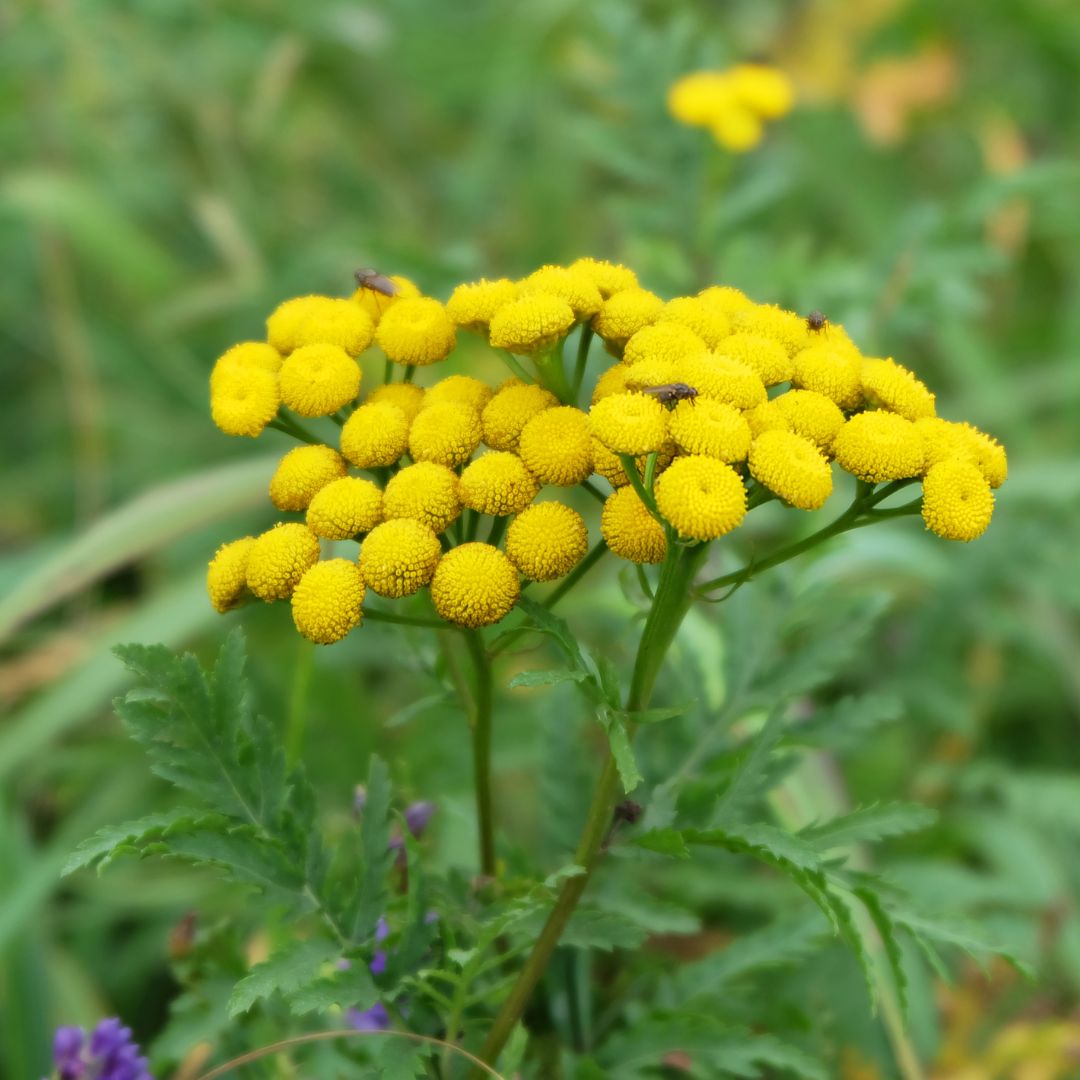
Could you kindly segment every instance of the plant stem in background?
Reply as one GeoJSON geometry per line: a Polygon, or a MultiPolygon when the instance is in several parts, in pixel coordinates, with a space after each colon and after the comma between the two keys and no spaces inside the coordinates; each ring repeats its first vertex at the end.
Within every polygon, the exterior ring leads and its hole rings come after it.
{"type": "Polygon", "coordinates": [[[546,353],[537,354],[534,358],[535,365],[542,385],[556,396],[562,404],[574,404],[575,396],[566,374],[561,347],[561,343],[546,353]]]}
{"type": "Polygon", "coordinates": [[[473,747],[474,781],[479,839],[480,869],[483,876],[494,877],[496,869],[495,838],[491,772],[492,712],[492,672],[489,658],[479,630],[467,630],[464,635],[466,645],[474,670],[470,723],[473,747]]]}
{"type": "Polygon", "coordinates": [[[290,768],[298,763],[302,752],[307,725],[308,709],[308,695],[314,663],[315,645],[302,639],[295,661],[289,699],[285,749],[286,763],[290,768]]]}
{"type": "Polygon", "coordinates": [[[577,401],[585,375],[590,347],[593,336],[593,331],[590,323],[583,323],[580,330],[573,382],[573,400],[577,401]]]}

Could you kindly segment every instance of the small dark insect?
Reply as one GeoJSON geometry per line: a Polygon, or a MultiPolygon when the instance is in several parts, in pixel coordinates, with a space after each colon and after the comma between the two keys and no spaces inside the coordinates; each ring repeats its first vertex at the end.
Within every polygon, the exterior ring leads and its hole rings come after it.
{"type": "Polygon", "coordinates": [[[380,293],[389,297],[395,296],[398,291],[397,286],[386,276],[371,268],[362,268],[355,271],[355,278],[360,286],[380,293]]]}
{"type": "Polygon", "coordinates": [[[654,396],[660,403],[669,409],[673,409],[679,401],[687,400],[694,404],[698,393],[697,389],[681,382],[674,382],[644,389],[644,393],[654,396]]]}
{"type": "Polygon", "coordinates": [[[807,315],[805,320],[807,328],[810,332],[817,333],[827,329],[829,321],[825,314],[818,310],[813,310],[807,315]]]}

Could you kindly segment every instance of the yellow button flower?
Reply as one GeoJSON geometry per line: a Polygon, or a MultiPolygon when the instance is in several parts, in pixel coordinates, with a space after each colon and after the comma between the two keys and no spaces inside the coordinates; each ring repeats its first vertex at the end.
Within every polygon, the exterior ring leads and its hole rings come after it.
{"type": "Polygon", "coordinates": [[[745,153],[759,145],[764,136],[764,126],[758,116],[751,110],[736,103],[732,103],[714,116],[709,126],[712,136],[720,146],[734,153],[745,153]]]}
{"type": "Polygon", "coordinates": [[[433,298],[417,297],[398,300],[383,313],[375,332],[375,340],[390,360],[403,365],[425,366],[444,360],[454,349],[456,342],[456,327],[442,304],[433,298]]]}
{"type": "Polygon", "coordinates": [[[280,403],[278,375],[258,368],[231,368],[219,373],[211,395],[211,413],[214,424],[227,435],[257,437],[277,414],[280,403]]]}
{"type": "Polygon", "coordinates": [[[925,452],[922,438],[914,423],[892,413],[875,411],[855,415],[848,420],[836,435],[833,445],[833,453],[838,464],[848,472],[867,482],[876,483],[918,476],[922,472],[925,452]]]}
{"type": "Polygon", "coordinates": [[[255,539],[250,551],[247,568],[247,584],[252,593],[266,602],[290,597],[296,585],[308,569],[318,560],[320,551],[318,538],[304,525],[297,523],[279,523],[255,539]]]}
{"type": "Polygon", "coordinates": [[[446,305],[447,313],[453,322],[460,328],[478,332],[485,331],[498,310],[518,297],[519,289],[516,283],[505,278],[494,280],[481,279],[476,282],[459,284],[453,291],[446,305]]]}
{"type": "Polygon", "coordinates": [[[422,409],[413,423],[409,436],[408,448],[415,461],[430,461],[454,468],[465,463],[479,444],[482,436],[482,429],[479,412],[469,406],[454,402],[441,402],[422,409]]]}
{"type": "Polygon", "coordinates": [[[776,397],[768,404],[785,419],[790,430],[810,440],[817,448],[825,453],[831,452],[833,440],[845,422],[844,414],[836,403],[825,395],[810,390],[791,390],[776,397]]]}
{"type": "Polygon", "coordinates": [[[210,380],[211,394],[220,386],[222,376],[229,372],[240,372],[254,368],[277,374],[282,364],[282,355],[269,344],[262,342],[243,342],[233,346],[218,358],[211,373],[210,380]]]}
{"type": "Polygon", "coordinates": [[[621,347],[637,332],[655,321],[664,307],[664,301],[656,294],[640,288],[628,288],[614,294],[604,302],[592,321],[593,329],[606,341],[617,347],[621,347]]]}
{"type": "Polygon", "coordinates": [[[573,328],[575,320],[574,311],[564,298],[545,293],[537,293],[524,296],[501,307],[492,318],[489,331],[489,340],[492,347],[506,350],[517,355],[531,355],[545,352],[573,328]]]}
{"type": "Polygon", "coordinates": [[[741,290],[732,286],[722,285],[714,285],[701,290],[697,295],[702,302],[721,311],[730,316],[736,312],[754,306],[754,302],[741,290]]]}
{"type": "Polygon", "coordinates": [[[388,383],[372,390],[368,395],[366,400],[366,404],[383,403],[388,403],[399,407],[410,423],[416,416],[422,407],[425,399],[425,393],[424,389],[411,383],[388,383]]]}
{"type": "Polygon", "coordinates": [[[593,437],[592,442],[594,469],[594,473],[605,479],[614,489],[626,485],[629,481],[622,463],[619,457],[605,446],[599,439],[593,437]]]}
{"type": "Polygon", "coordinates": [[[1008,471],[1006,451],[997,440],[968,423],[964,422],[959,425],[967,453],[978,467],[992,488],[998,488],[1006,481],[1008,471]]]}
{"type": "Polygon", "coordinates": [[[336,345],[351,357],[356,357],[370,345],[374,334],[374,323],[370,316],[350,300],[319,296],[307,297],[286,319],[287,335],[283,337],[279,334],[275,343],[281,352],[288,352],[307,345],[336,345]]]}
{"type": "Polygon", "coordinates": [[[651,514],[632,487],[626,486],[618,489],[605,501],[601,516],[601,533],[609,549],[621,558],[640,564],[663,562],[667,551],[667,543],[664,529],[651,514]]]}
{"type": "Polygon", "coordinates": [[[973,460],[968,452],[964,434],[960,425],[934,416],[920,418],[915,421],[916,428],[923,440],[924,450],[924,472],[938,462],[953,458],[964,460],[973,460]]]}
{"type": "Polygon", "coordinates": [[[298,347],[284,362],[279,374],[281,397],[284,404],[301,416],[314,417],[331,415],[356,397],[360,387],[361,371],[356,362],[340,346],[316,344],[298,347]]]}
{"type": "Polygon", "coordinates": [[[546,410],[533,417],[523,428],[519,443],[519,453],[526,466],[541,484],[569,487],[581,483],[590,476],[593,470],[592,442],[590,436],[588,418],[582,411],[570,406],[562,406],[546,410]]]}
{"type": "Polygon", "coordinates": [[[727,404],[706,398],[700,398],[695,401],[680,401],[669,416],[669,431],[677,446],[686,453],[714,458],[726,463],[733,463],[746,459],[751,443],[751,431],[748,422],[738,410],[727,404]]]}
{"type": "Polygon", "coordinates": [[[767,393],[763,382],[754,370],[746,364],[722,355],[706,353],[702,357],[685,361],[682,366],[683,380],[705,397],[720,401],[742,410],[751,409],[767,400],[767,393]]]}
{"type": "Polygon", "coordinates": [[[278,305],[266,320],[267,340],[280,354],[287,355],[298,346],[297,335],[299,326],[305,321],[309,314],[318,309],[320,302],[330,298],[316,295],[309,295],[289,299],[278,305]]]}
{"type": "Polygon", "coordinates": [[[518,572],[505,554],[491,545],[472,542],[455,547],[441,558],[431,584],[431,595],[436,611],[445,620],[460,626],[475,628],[498,623],[513,607],[521,594],[518,572]]]}
{"type": "Polygon", "coordinates": [[[742,332],[730,335],[719,343],[716,350],[718,354],[742,362],[755,371],[767,388],[791,380],[794,370],[794,365],[786,350],[775,340],[759,335],[742,332]]]}
{"type": "Polygon", "coordinates": [[[374,483],[364,479],[345,476],[326,485],[312,498],[307,510],[306,521],[308,526],[315,535],[328,540],[345,540],[369,531],[382,521],[383,515],[382,509],[383,493],[374,483]]]}
{"type": "Polygon", "coordinates": [[[431,581],[442,551],[438,538],[432,529],[419,521],[407,518],[386,520],[374,528],[361,543],[359,566],[365,584],[381,597],[398,598],[414,594],[431,581]]]}
{"type": "Polygon", "coordinates": [[[992,517],[994,498],[990,485],[978,467],[971,462],[949,459],[937,463],[928,470],[923,482],[922,516],[927,528],[944,539],[960,541],[971,541],[981,536],[988,526],[992,517]]]}
{"type": "Polygon", "coordinates": [[[735,313],[732,320],[735,331],[763,336],[776,341],[792,356],[807,345],[807,329],[804,317],[773,304],[756,304],[751,307],[743,309],[735,313]]]}
{"type": "Polygon", "coordinates": [[[534,272],[521,281],[519,285],[521,297],[539,294],[555,296],[565,301],[571,307],[576,320],[588,319],[600,309],[603,299],[598,288],[589,275],[583,271],[552,265],[547,265],[534,272]]]}
{"type": "Polygon", "coordinates": [[[638,280],[634,271],[625,266],[607,261],[588,257],[584,257],[574,261],[570,266],[570,270],[584,274],[596,287],[604,301],[619,292],[638,287],[638,280]]]}
{"type": "Polygon", "coordinates": [[[556,502],[543,502],[530,507],[516,517],[508,528],[505,546],[507,556],[517,569],[526,577],[534,581],[549,581],[565,576],[585,557],[588,544],[587,530],[581,515],[571,508],[556,502]]]}
{"type": "Polygon", "coordinates": [[[397,462],[408,447],[410,432],[410,424],[405,414],[398,406],[385,401],[363,404],[354,411],[342,428],[340,439],[341,451],[345,458],[358,468],[371,468],[388,466],[397,462]]]}
{"type": "Polygon", "coordinates": [[[633,363],[620,365],[624,370],[624,381],[626,390],[639,393],[681,380],[683,373],[681,366],[675,362],[660,358],[637,360],[633,363]]]}
{"type": "Polygon", "coordinates": [[[891,359],[866,359],[861,366],[861,385],[867,403],[887,409],[913,421],[935,416],[935,395],[911,372],[891,359]]]}
{"type": "Polygon", "coordinates": [[[345,460],[333,448],[322,445],[306,445],[292,449],[283,456],[269,483],[269,494],[272,502],[279,510],[292,511],[305,510],[315,495],[329,483],[346,475],[347,467],[345,460]]]}
{"type": "Polygon", "coordinates": [[[557,397],[549,391],[535,384],[518,383],[501,388],[482,410],[481,419],[484,444],[495,450],[516,451],[523,428],[535,415],[559,404],[557,397]]]}
{"type": "Polygon", "coordinates": [[[791,506],[805,510],[813,510],[822,506],[831,494],[833,489],[832,472],[828,462],[812,442],[802,436],[789,431],[771,430],[758,436],[751,446],[748,463],[751,475],[761,484],[791,506]]]}
{"type": "Polygon", "coordinates": [[[624,392],[628,389],[628,375],[630,371],[630,365],[617,363],[603,371],[597,380],[591,398],[591,403],[594,405],[599,401],[608,396],[624,392]]]}
{"type": "Polygon", "coordinates": [[[471,407],[478,412],[482,411],[494,395],[494,391],[485,383],[478,379],[463,375],[457,374],[446,377],[427,390],[423,401],[422,408],[441,402],[459,403],[471,407]]]}
{"type": "Polygon", "coordinates": [[[731,103],[731,84],[724,73],[715,71],[698,71],[683,76],[670,86],[667,96],[668,109],[673,118],[684,125],[693,126],[707,126],[719,112],[731,103]]]}
{"type": "Polygon", "coordinates": [[[744,412],[743,416],[747,421],[751,431],[752,438],[756,438],[765,431],[773,430],[790,431],[790,425],[786,417],[780,409],[775,406],[776,398],[760,404],[754,408],[744,412]]]}
{"type": "Polygon", "coordinates": [[[777,119],[787,114],[794,105],[794,90],[790,80],[785,73],[769,65],[748,63],[736,65],[729,72],[732,91],[736,98],[755,113],[766,119],[777,119]]]}
{"type": "Polygon", "coordinates": [[[825,345],[813,345],[799,351],[794,357],[793,386],[822,394],[844,409],[853,409],[862,402],[863,394],[862,390],[861,361],[857,354],[825,345]]]}
{"type": "Polygon", "coordinates": [[[492,451],[480,457],[465,468],[460,477],[460,494],[464,505],[480,513],[498,517],[518,513],[527,508],[539,491],[539,484],[517,455],[503,451],[492,451]]]}
{"type": "Polygon", "coordinates": [[[443,533],[459,516],[462,508],[458,477],[448,466],[431,462],[419,462],[402,469],[387,482],[383,496],[383,514],[387,520],[405,518],[421,522],[437,533],[443,533]]]}
{"type": "Polygon", "coordinates": [[[674,321],[658,321],[637,331],[626,343],[623,354],[623,362],[630,365],[640,361],[664,361],[678,365],[687,359],[700,357],[708,351],[703,338],[689,327],[674,321]]]}
{"type": "Polygon", "coordinates": [[[739,525],[746,513],[746,493],[741,478],[731,467],[713,458],[693,455],[676,459],[656,481],[654,490],[657,507],[664,518],[674,526],[681,536],[701,541],[707,541],[726,534],[739,525]]]}
{"type": "Polygon", "coordinates": [[[351,302],[359,305],[377,325],[386,310],[401,300],[419,298],[422,294],[413,282],[404,276],[392,274],[388,276],[389,281],[396,287],[396,292],[392,297],[376,290],[361,286],[352,295],[351,302]]]}
{"type": "Polygon", "coordinates": [[[206,581],[207,591],[214,609],[221,614],[238,606],[248,592],[246,576],[250,554],[255,542],[255,537],[247,536],[220,546],[208,566],[206,581]]]}
{"type": "Polygon", "coordinates": [[[668,302],[658,317],[658,326],[669,322],[689,328],[700,338],[709,349],[715,349],[723,339],[731,334],[731,325],[729,317],[717,307],[704,302],[698,297],[679,297],[668,302]]]}
{"type": "Polygon", "coordinates": [[[362,605],[366,592],[359,567],[353,562],[341,557],[317,563],[309,569],[297,585],[291,599],[292,617],[297,630],[303,636],[316,644],[329,645],[341,640],[362,621],[362,605]]]}
{"type": "Polygon", "coordinates": [[[666,409],[654,397],[638,393],[625,393],[607,397],[593,406],[589,414],[589,427],[592,434],[616,454],[648,454],[662,449],[668,438],[668,419],[666,409]]]}

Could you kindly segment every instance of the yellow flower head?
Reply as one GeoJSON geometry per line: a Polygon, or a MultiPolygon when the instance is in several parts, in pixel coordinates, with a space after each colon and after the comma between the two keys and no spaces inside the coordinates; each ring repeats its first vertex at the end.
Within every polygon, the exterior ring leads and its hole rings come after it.
{"type": "Polygon", "coordinates": [[[624,392],[628,389],[628,376],[630,372],[630,366],[620,363],[616,363],[601,373],[594,387],[591,399],[593,405],[607,396],[624,392]]]}
{"type": "Polygon", "coordinates": [[[626,486],[619,488],[605,501],[601,516],[601,533],[609,549],[618,556],[629,561],[641,564],[663,562],[667,551],[667,541],[663,527],[653,516],[632,487],[626,486]]]}
{"type": "Polygon", "coordinates": [[[700,338],[709,349],[715,349],[723,339],[731,334],[731,325],[729,317],[715,305],[710,305],[698,297],[680,297],[667,302],[658,319],[658,327],[670,322],[689,328],[700,338]]]}
{"type": "Polygon", "coordinates": [[[881,407],[913,421],[935,416],[935,395],[912,372],[890,359],[865,359],[861,366],[861,384],[863,393],[868,404],[881,407]]]}
{"type": "Polygon", "coordinates": [[[446,305],[447,313],[453,322],[460,328],[478,332],[487,330],[489,323],[498,310],[518,297],[519,289],[517,283],[505,278],[494,280],[481,279],[475,282],[458,285],[453,291],[446,305]]]}
{"type": "Polygon", "coordinates": [[[976,465],[993,488],[998,488],[1006,481],[1008,469],[1006,452],[1004,448],[996,439],[965,422],[958,425],[961,433],[966,454],[976,465]]]}
{"type": "Polygon", "coordinates": [[[727,464],[745,460],[750,449],[751,431],[748,422],[738,410],[728,404],[702,397],[694,401],[680,401],[669,416],[669,431],[676,444],[685,453],[715,458],[727,464]]]}
{"type": "Polygon", "coordinates": [[[754,302],[741,290],[732,286],[722,285],[714,285],[701,290],[698,294],[698,298],[708,306],[717,309],[730,316],[736,312],[754,306],[754,302]]]}
{"type": "Polygon", "coordinates": [[[518,383],[501,388],[482,409],[481,418],[484,444],[495,450],[517,451],[522,428],[537,414],[559,404],[557,397],[549,391],[535,384],[518,383]]]}
{"type": "Polygon", "coordinates": [[[459,488],[458,476],[447,466],[433,462],[419,462],[398,471],[387,483],[383,495],[383,514],[387,520],[405,518],[416,520],[428,526],[436,533],[441,533],[457,520],[462,507],[459,488]]]}
{"type": "MultiPolygon", "coordinates": [[[[682,376],[681,365],[674,361],[658,357],[650,359],[637,360],[632,363],[620,365],[626,390],[632,392],[640,392],[680,380],[682,376]]],[[[604,394],[605,398],[612,395],[604,394]]]]}
{"type": "Polygon", "coordinates": [[[556,502],[543,502],[530,507],[516,517],[509,526],[505,545],[507,557],[523,575],[533,581],[549,581],[565,576],[577,565],[586,554],[588,542],[587,530],[581,515],[571,508],[556,502]]]}
{"type": "Polygon", "coordinates": [[[801,389],[814,391],[828,397],[843,409],[853,409],[862,402],[861,361],[857,353],[824,345],[814,344],[801,350],[794,357],[794,367],[792,385],[801,389]]]}
{"type": "Polygon", "coordinates": [[[414,594],[431,581],[442,551],[438,538],[433,530],[421,522],[408,518],[386,520],[374,528],[361,543],[359,566],[365,584],[381,597],[398,598],[414,594]]]}
{"type": "Polygon", "coordinates": [[[272,343],[284,354],[307,345],[335,345],[352,357],[356,357],[370,345],[374,334],[374,323],[370,315],[349,300],[320,296],[310,296],[286,303],[296,305],[281,315],[282,307],[268,321],[268,334],[272,343]]]}
{"type": "Polygon", "coordinates": [[[442,557],[431,584],[431,597],[437,613],[445,620],[460,626],[475,628],[497,623],[510,612],[520,596],[520,584],[517,570],[503,552],[485,543],[471,542],[457,546],[442,557]]]}
{"type": "Polygon", "coordinates": [[[318,310],[319,302],[330,298],[321,296],[309,295],[289,299],[278,305],[266,320],[267,342],[282,355],[286,355],[298,346],[297,333],[299,327],[313,311],[318,310]]]}
{"type": "Polygon", "coordinates": [[[277,413],[280,403],[278,375],[259,368],[233,368],[219,373],[211,393],[211,416],[217,427],[227,435],[257,437],[277,413]]]}
{"type": "Polygon", "coordinates": [[[592,437],[594,472],[605,479],[614,489],[626,485],[629,481],[622,463],[619,457],[605,446],[599,439],[592,437]]]}
{"type": "Polygon", "coordinates": [[[383,313],[375,332],[375,340],[389,359],[399,364],[425,366],[444,360],[454,349],[456,342],[456,327],[442,304],[432,297],[400,298],[383,313]]]}
{"type": "Polygon", "coordinates": [[[658,321],[641,329],[626,342],[623,354],[623,363],[632,364],[646,360],[660,360],[680,365],[686,359],[696,358],[708,352],[704,340],[691,328],[675,321],[658,321]]]}
{"type": "Polygon", "coordinates": [[[462,404],[472,408],[478,412],[482,411],[495,394],[492,388],[480,380],[465,375],[455,374],[441,380],[427,390],[423,402],[422,408],[441,402],[450,402],[462,404]]]}
{"type": "Polygon", "coordinates": [[[247,536],[240,539],[221,545],[209,563],[206,580],[207,591],[214,609],[221,614],[238,606],[248,592],[246,579],[248,562],[256,538],[247,536]]]}
{"type": "Polygon", "coordinates": [[[765,119],[776,119],[788,114],[794,103],[794,90],[788,77],[778,69],[766,64],[738,64],[729,71],[732,91],[738,100],[755,113],[765,119]]]}
{"type": "Polygon", "coordinates": [[[915,420],[915,426],[923,440],[924,448],[924,472],[938,462],[953,458],[972,461],[967,451],[966,440],[961,425],[932,415],[915,420]]]}
{"type": "Polygon", "coordinates": [[[593,458],[588,419],[584,413],[571,406],[561,406],[538,413],[523,428],[519,442],[519,454],[529,470],[542,485],[573,486],[582,482],[590,476],[593,470],[593,458]]]}
{"type": "Polygon", "coordinates": [[[493,451],[483,455],[471,463],[462,472],[459,485],[462,503],[477,512],[494,516],[502,516],[519,513],[528,507],[539,491],[539,484],[517,455],[506,451],[493,451]]]}
{"type": "Polygon", "coordinates": [[[564,298],[545,293],[534,293],[511,302],[500,308],[493,317],[490,324],[489,339],[491,346],[521,355],[532,355],[546,351],[571,329],[575,321],[574,311],[564,298]]]}
{"type": "Polygon", "coordinates": [[[718,354],[742,362],[755,371],[766,387],[789,381],[793,376],[794,364],[786,351],[776,340],[759,335],[742,332],[730,335],[721,341],[716,350],[718,354]]]}
{"type": "Polygon", "coordinates": [[[368,315],[376,326],[388,308],[403,299],[413,299],[421,296],[420,291],[412,281],[400,275],[386,275],[397,290],[394,296],[388,296],[376,290],[361,286],[352,295],[351,302],[359,305],[368,315]]]}
{"type": "Polygon", "coordinates": [[[756,438],[765,431],[775,430],[790,431],[790,425],[785,415],[776,405],[776,398],[760,404],[752,409],[746,410],[743,414],[750,428],[752,438],[756,438]]]}
{"type": "Polygon", "coordinates": [[[407,448],[410,436],[410,424],[405,414],[398,406],[386,401],[366,403],[355,410],[343,426],[340,438],[341,451],[345,458],[358,468],[372,468],[392,465],[398,461],[407,448]]]}
{"type": "Polygon", "coordinates": [[[751,307],[740,310],[733,315],[734,329],[738,332],[754,334],[770,338],[785,348],[789,356],[793,356],[807,344],[807,328],[803,317],[795,313],[771,304],[756,304],[751,307]]]}
{"type": "Polygon", "coordinates": [[[312,499],[308,507],[306,518],[307,525],[315,535],[328,540],[345,540],[370,531],[383,520],[382,505],[384,493],[373,483],[364,479],[345,476],[326,485],[312,499]]]}
{"type": "Polygon", "coordinates": [[[722,355],[706,354],[701,357],[684,362],[682,369],[684,381],[699,391],[700,395],[720,401],[742,410],[751,409],[765,401],[768,397],[763,382],[753,369],[746,364],[722,355]]]}
{"type": "Polygon", "coordinates": [[[654,490],[657,506],[664,518],[672,524],[681,536],[701,541],[707,541],[728,533],[740,524],[746,514],[746,493],[741,478],[730,466],[713,458],[693,455],[678,458],[656,481],[654,490]]]}
{"type": "Polygon", "coordinates": [[[291,599],[292,617],[297,630],[304,637],[317,644],[328,645],[341,640],[362,621],[362,604],[366,592],[359,567],[353,562],[342,557],[316,563],[311,567],[296,586],[291,599]]]}
{"type": "Polygon", "coordinates": [[[269,486],[270,499],[279,510],[298,511],[306,509],[314,496],[325,486],[335,480],[346,475],[347,469],[346,462],[336,450],[326,445],[305,445],[294,448],[284,455],[271,479],[269,486]]]}
{"type": "Polygon", "coordinates": [[[403,412],[410,424],[424,405],[425,393],[424,389],[411,383],[388,383],[372,390],[368,395],[366,400],[366,404],[385,403],[395,405],[403,412]]]}
{"type": "Polygon", "coordinates": [[[518,283],[522,297],[538,294],[557,296],[571,306],[576,320],[588,319],[600,309],[603,299],[597,286],[589,275],[583,271],[547,264],[518,283]]]}
{"type": "Polygon", "coordinates": [[[756,437],[751,447],[748,462],[751,475],[761,484],[791,506],[805,510],[813,510],[823,505],[833,491],[832,471],[827,460],[810,440],[791,431],[769,430],[756,437]]]}
{"type": "Polygon", "coordinates": [[[592,321],[593,329],[606,341],[617,347],[621,347],[637,332],[655,321],[664,307],[664,302],[658,295],[641,288],[629,288],[614,294],[604,302],[592,321]]]}
{"type": "Polygon", "coordinates": [[[433,462],[454,468],[465,463],[480,443],[482,432],[479,412],[470,406],[445,400],[423,409],[413,423],[408,440],[408,449],[415,461],[433,462]]]}
{"type": "Polygon", "coordinates": [[[731,102],[731,82],[724,73],[715,71],[699,71],[680,77],[668,90],[667,101],[669,112],[677,122],[690,126],[706,126],[711,123],[719,111],[728,107],[731,102]]]}
{"type": "Polygon", "coordinates": [[[922,437],[913,423],[895,414],[879,411],[853,415],[843,426],[834,438],[833,451],[837,463],[848,472],[867,482],[877,483],[918,476],[922,472],[925,452],[922,437]]]}
{"type": "Polygon", "coordinates": [[[992,516],[994,497],[989,483],[977,466],[967,461],[948,459],[937,463],[928,470],[923,482],[922,516],[927,528],[944,539],[960,541],[971,541],[981,536],[988,526],[992,516]]]}
{"type": "Polygon", "coordinates": [[[574,260],[569,270],[585,274],[595,286],[604,300],[619,292],[639,287],[635,272],[623,265],[587,257],[574,260]]]}
{"type": "Polygon", "coordinates": [[[284,404],[301,416],[314,417],[330,415],[354,399],[359,391],[361,373],[359,365],[338,345],[316,344],[302,346],[293,351],[284,362],[279,373],[281,398],[284,404]]]}
{"type": "Polygon", "coordinates": [[[637,393],[625,393],[606,397],[592,407],[589,416],[589,426],[593,435],[616,454],[648,454],[661,449],[667,441],[668,419],[664,406],[654,397],[637,393]]]}
{"type": "Polygon", "coordinates": [[[303,575],[319,558],[320,548],[318,539],[305,525],[297,523],[279,523],[255,539],[249,554],[247,569],[247,584],[252,593],[265,602],[289,598],[303,575]]]}
{"type": "Polygon", "coordinates": [[[265,342],[244,342],[233,346],[217,359],[210,377],[210,387],[212,395],[228,372],[241,372],[254,368],[276,374],[281,368],[282,356],[275,348],[265,342]]]}
{"type": "Polygon", "coordinates": [[[790,430],[814,443],[817,448],[826,453],[830,452],[834,438],[845,422],[844,414],[836,403],[825,395],[810,390],[790,390],[773,399],[769,404],[786,422],[790,430]]]}
{"type": "Polygon", "coordinates": [[[714,116],[709,127],[715,141],[724,148],[734,153],[745,153],[755,148],[762,141],[764,134],[764,126],[760,118],[749,109],[737,103],[733,103],[714,116]]]}

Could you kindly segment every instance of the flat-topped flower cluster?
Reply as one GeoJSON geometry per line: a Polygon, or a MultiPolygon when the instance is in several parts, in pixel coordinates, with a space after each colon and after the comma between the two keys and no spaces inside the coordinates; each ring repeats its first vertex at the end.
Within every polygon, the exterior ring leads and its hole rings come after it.
{"type": "Polygon", "coordinates": [[[427,590],[437,616],[461,627],[481,627],[501,620],[518,601],[523,581],[550,582],[572,573],[589,551],[588,525],[579,510],[550,494],[582,487],[603,503],[598,527],[604,544],[619,557],[639,563],[661,563],[672,544],[709,542],[737,528],[750,508],[773,498],[802,511],[820,508],[833,490],[834,464],[869,486],[922,482],[921,512],[928,529],[947,539],[971,541],[985,531],[1008,466],[1002,445],[970,425],[937,418],[934,395],[915,375],[891,359],[865,357],[840,325],[794,313],[722,285],[667,301],[640,286],[633,270],[607,262],[583,258],[568,266],[545,266],[521,280],[485,280],[459,285],[444,305],[399,276],[384,280],[384,291],[363,284],[350,298],[305,296],[283,302],[268,318],[266,340],[235,345],[216,361],[210,381],[212,418],[226,434],[255,437],[271,426],[302,442],[283,457],[269,485],[270,501],[293,519],[222,546],[209,564],[208,587],[213,605],[223,613],[248,599],[289,600],[298,632],[318,643],[336,642],[362,621],[366,590],[394,600],[427,590]],[[421,387],[415,373],[450,357],[461,331],[482,335],[516,373],[497,386],[457,373],[421,387]],[[374,346],[385,356],[386,380],[362,396],[359,356],[374,346]],[[590,388],[584,385],[596,337],[610,358],[590,388]],[[356,541],[356,557],[321,558],[324,541],[356,541]],[[333,437],[323,440],[303,426],[308,418],[330,418],[333,437]]]}

